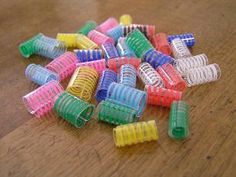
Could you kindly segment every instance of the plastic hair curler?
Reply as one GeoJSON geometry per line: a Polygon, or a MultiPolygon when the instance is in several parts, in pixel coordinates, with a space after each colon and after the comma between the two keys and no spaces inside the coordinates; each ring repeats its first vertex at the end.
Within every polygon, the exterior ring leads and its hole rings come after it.
{"type": "Polygon", "coordinates": [[[103,43],[105,44],[101,44],[103,45],[101,46],[104,52],[104,54],[106,61],[112,58],[116,58],[120,56],[119,55],[116,48],[113,43],[103,43]]]}
{"type": "Polygon", "coordinates": [[[175,59],[178,59],[187,57],[191,57],[192,55],[189,50],[185,43],[179,38],[176,38],[172,40],[171,45],[173,55],[175,59]]]}
{"type": "Polygon", "coordinates": [[[99,48],[98,45],[91,40],[86,36],[82,34],[78,34],[77,43],[77,47],[80,49],[97,49],[99,48]]]}
{"type": "Polygon", "coordinates": [[[98,45],[100,46],[105,43],[113,43],[114,45],[114,40],[111,38],[102,33],[95,30],[93,30],[88,33],[88,37],[98,45]]]}
{"type": "Polygon", "coordinates": [[[138,68],[141,62],[142,61],[138,58],[130,57],[132,58],[126,57],[120,57],[116,58],[110,59],[108,61],[108,65],[109,69],[114,70],[112,71],[118,72],[121,66],[125,64],[129,64],[133,65],[136,69],[138,68]]]}
{"type": "Polygon", "coordinates": [[[172,51],[168,41],[167,36],[165,33],[158,33],[152,37],[152,43],[153,45],[156,49],[157,50],[169,56],[171,55],[172,51]]]}
{"type": "Polygon", "coordinates": [[[178,38],[179,38],[189,47],[190,47],[194,46],[195,42],[195,39],[193,33],[187,33],[183,34],[171,35],[168,35],[168,41],[171,43],[173,39],[178,38]]]}
{"type": "Polygon", "coordinates": [[[111,17],[109,18],[101,24],[98,26],[97,26],[96,30],[102,33],[106,34],[107,31],[117,26],[118,25],[119,25],[117,21],[114,17],[111,17]]]}
{"type": "Polygon", "coordinates": [[[119,20],[121,25],[126,25],[124,26],[128,25],[131,25],[132,23],[132,18],[129,14],[125,14],[119,17],[121,18],[119,20]]]}
{"type": "Polygon", "coordinates": [[[155,34],[155,27],[154,25],[150,25],[134,24],[130,24],[132,25],[124,26],[123,27],[123,35],[126,36],[131,32],[137,29],[141,30],[139,31],[142,32],[147,38],[151,39],[155,34]]]}
{"type": "Polygon", "coordinates": [[[86,62],[79,63],[75,64],[78,66],[76,67],[88,66],[94,69],[99,73],[100,73],[106,69],[106,64],[105,59],[100,59],[102,60],[98,60],[86,62]]]}
{"type": "Polygon", "coordinates": [[[88,62],[102,59],[102,50],[98,49],[94,49],[96,50],[74,50],[74,51],[76,54],[78,62],[88,62]]]}
{"type": "Polygon", "coordinates": [[[126,65],[122,65],[120,69],[119,79],[119,83],[121,84],[135,88],[136,86],[136,70],[134,66],[129,64],[124,64],[126,65]]]}
{"type": "Polygon", "coordinates": [[[96,28],[97,25],[95,21],[90,20],[86,22],[77,32],[77,33],[81,34],[86,35],[92,30],[96,28]]]}
{"type": "Polygon", "coordinates": [[[119,38],[123,36],[123,29],[121,25],[119,25],[107,31],[106,35],[110,37],[116,42],[117,42],[119,38]]]}
{"type": "Polygon", "coordinates": [[[126,42],[124,37],[120,37],[118,40],[118,42],[116,46],[118,52],[120,57],[136,57],[135,53],[127,46],[126,42]]]}
{"type": "Polygon", "coordinates": [[[58,38],[56,39],[62,42],[64,42],[65,46],[68,48],[77,48],[78,46],[77,37],[78,39],[79,34],[75,33],[58,33],[56,38],[58,38]]]}

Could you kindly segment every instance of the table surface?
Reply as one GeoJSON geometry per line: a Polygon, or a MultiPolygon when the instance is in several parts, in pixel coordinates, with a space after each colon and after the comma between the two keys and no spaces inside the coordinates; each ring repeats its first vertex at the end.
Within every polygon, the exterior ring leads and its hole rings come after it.
{"type": "MultiPolygon", "coordinates": [[[[0,43],[1,47],[0,72],[0,108],[0,176],[40,177],[55,176],[81,176],[124,177],[135,176],[198,177],[231,177],[236,176],[236,103],[235,69],[236,65],[235,59],[236,51],[236,22],[236,1],[232,0],[218,1],[211,0],[169,1],[164,0],[154,1],[103,0],[99,1],[91,0],[58,1],[48,0],[30,0],[24,1],[14,0],[10,1],[2,0],[0,8],[0,43]],[[24,77],[24,70],[28,64],[33,63],[45,65],[50,61],[36,56],[25,60],[19,53],[17,48],[20,43],[30,37],[40,32],[54,38],[58,32],[74,32],[87,20],[92,19],[100,23],[110,16],[118,17],[126,12],[132,15],[134,23],[156,25],[156,31],[171,34],[193,32],[196,37],[196,44],[192,50],[193,55],[206,53],[209,58],[210,63],[218,63],[222,71],[222,78],[216,82],[190,88],[184,93],[184,99],[190,104],[190,137],[183,141],[174,141],[167,136],[168,115],[169,110],[161,107],[148,106],[143,116],[143,120],[157,120],[160,138],[158,142],[145,143],[119,149],[114,146],[112,134],[113,127],[93,119],[83,129],[76,129],[64,121],[51,116],[41,120],[36,120],[27,112],[22,103],[21,97],[37,87],[24,77]]],[[[66,86],[68,80],[62,84],[66,86]]]]}

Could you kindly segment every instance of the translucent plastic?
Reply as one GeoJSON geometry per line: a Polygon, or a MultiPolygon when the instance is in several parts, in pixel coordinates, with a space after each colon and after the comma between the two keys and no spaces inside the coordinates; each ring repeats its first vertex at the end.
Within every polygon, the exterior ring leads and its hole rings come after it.
{"type": "Polygon", "coordinates": [[[178,38],[179,38],[189,47],[190,47],[194,46],[195,42],[195,39],[193,33],[187,33],[183,34],[171,35],[168,35],[168,41],[171,43],[173,39],[178,38]]]}
{"type": "Polygon", "coordinates": [[[129,33],[135,30],[135,29],[139,29],[147,38],[151,39],[155,34],[155,27],[154,25],[150,25],[136,24],[130,24],[132,25],[124,26],[123,29],[123,35],[125,36],[129,35],[127,34],[129,33]]]}
{"type": "Polygon", "coordinates": [[[113,43],[103,43],[105,44],[101,44],[103,45],[101,46],[103,50],[106,61],[109,59],[114,58],[120,57],[119,56],[119,55],[116,48],[113,43]]]}
{"type": "Polygon", "coordinates": [[[128,14],[124,14],[121,16],[120,17],[119,21],[121,25],[126,25],[124,26],[128,25],[131,25],[132,23],[132,17],[128,14]]]}
{"type": "Polygon", "coordinates": [[[91,67],[97,71],[99,73],[100,73],[106,69],[106,63],[105,59],[100,59],[102,60],[98,60],[86,62],[79,63],[75,64],[77,65],[77,67],[87,66],[91,67]]]}
{"type": "Polygon", "coordinates": [[[91,30],[95,29],[97,25],[95,21],[90,20],[86,22],[77,32],[78,33],[85,35],[87,35],[91,30]]]}
{"type": "Polygon", "coordinates": [[[133,109],[137,111],[137,116],[140,116],[142,113],[146,105],[147,96],[146,92],[140,90],[127,86],[113,82],[110,85],[107,92],[107,100],[108,98],[111,102],[125,106],[126,106],[133,109]]]}
{"type": "Polygon", "coordinates": [[[147,85],[145,87],[146,92],[147,90],[147,94],[148,100],[147,98],[147,103],[151,105],[156,105],[166,107],[170,107],[173,101],[176,101],[181,100],[182,96],[182,92],[174,90],[159,87],[147,85]]]}
{"type": "Polygon", "coordinates": [[[58,33],[56,39],[57,37],[57,41],[58,40],[65,43],[65,46],[68,48],[77,48],[78,46],[77,37],[78,39],[79,34],[75,33],[58,33]]]}
{"type": "Polygon", "coordinates": [[[137,29],[135,29],[135,30],[129,33],[126,38],[126,42],[129,48],[134,51],[136,55],[138,58],[142,58],[145,53],[149,50],[153,48],[152,44],[151,44],[145,36],[137,29]]]}
{"type": "Polygon", "coordinates": [[[220,79],[221,75],[221,71],[219,65],[214,63],[215,64],[212,64],[196,68],[188,70],[188,72],[186,74],[185,79],[189,87],[197,85],[206,83],[215,81],[219,79],[220,79]]]}
{"type": "Polygon", "coordinates": [[[183,91],[187,88],[187,84],[186,84],[185,80],[183,80],[181,76],[175,68],[170,64],[165,64],[160,67],[157,68],[157,71],[162,78],[163,81],[166,88],[175,90],[179,91],[183,91]]]}
{"type": "Polygon", "coordinates": [[[63,92],[57,99],[53,108],[55,112],[65,120],[67,121],[76,127],[79,128],[83,127],[91,118],[92,115],[94,111],[94,105],[88,103],[72,95],[67,92],[63,92]]]}
{"type": "Polygon", "coordinates": [[[113,136],[115,144],[118,147],[122,147],[127,145],[131,145],[139,143],[147,142],[152,141],[157,141],[159,137],[158,135],[158,131],[155,120],[150,120],[152,121],[142,122],[132,123],[124,125],[117,126],[117,127],[113,129],[113,136]]]}
{"type": "Polygon", "coordinates": [[[28,111],[29,112],[39,118],[43,116],[44,116],[51,111],[55,102],[55,99],[63,92],[63,88],[59,83],[59,82],[53,80],[53,81],[46,83],[35,90],[31,92],[24,96],[23,96],[22,100],[24,104],[28,111]]]}
{"type": "Polygon", "coordinates": [[[171,106],[171,110],[169,116],[169,121],[168,134],[171,138],[176,139],[183,139],[189,136],[189,109],[187,104],[183,101],[174,101],[171,106]]]}
{"type": "Polygon", "coordinates": [[[86,36],[82,34],[78,34],[77,43],[77,47],[80,49],[97,49],[98,47],[98,45],[94,42],[91,40],[86,36]]]}
{"type": "Polygon", "coordinates": [[[103,99],[104,101],[107,96],[107,91],[109,87],[112,82],[117,82],[117,75],[114,71],[107,69],[103,71],[99,80],[99,81],[96,91],[95,97],[98,102],[102,101],[103,99]]]}
{"type": "Polygon", "coordinates": [[[98,45],[100,46],[105,43],[113,43],[114,45],[114,40],[106,35],[102,33],[95,30],[93,30],[88,33],[88,37],[98,45]]]}
{"type": "Polygon", "coordinates": [[[119,83],[121,84],[135,88],[136,86],[136,70],[134,66],[130,64],[125,64],[121,66],[120,70],[119,79],[119,83]]]}
{"type": "Polygon", "coordinates": [[[26,78],[27,78],[35,83],[39,85],[42,85],[53,80],[59,81],[60,80],[59,75],[39,65],[33,64],[29,64],[31,65],[28,65],[25,71],[25,74],[26,78]]]}
{"type": "Polygon", "coordinates": [[[98,60],[102,59],[102,50],[98,49],[94,49],[96,50],[74,50],[74,51],[76,54],[78,62],[88,62],[96,60],[98,60]]]}
{"type": "Polygon", "coordinates": [[[204,54],[200,54],[192,57],[184,58],[178,59],[180,60],[175,60],[174,65],[174,66],[179,72],[182,76],[185,76],[188,70],[195,68],[204,66],[208,65],[208,57],[204,54]]]}
{"type": "Polygon", "coordinates": [[[110,59],[108,61],[108,65],[109,69],[114,70],[112,71],[118,72],[121,66],[125,64],[129,64],[133,65],[136,69],[138,68],[141,62],[142,61],[138,58],[130,57],[132,58],[128,57],[120,57],[116,58],[110,59]]]}
{"type": "Polygon", "coordinates": [[[107,31],[117,26],[118,25],[119,25],[117,20],[113,17],[111,17],[109,18],[97,27],[96,30],[105,34],[106,34],[107,31]]]}
{"type": "Polygon", "coordinates": [[[126,42],[124,37],[120,37],[118,40],[118,42],[116,46],[117,50],[119,54],[119,56],[123,57],[127,56],[125,57],[136,57],[135,53],[127,46],[126,42]]]}
{"type": "Polygon", "coordinates": [[[76,55],[74,53],[70,52],[67,52],[63,54],[49,63],[50,64],[46,65],[46,68],[56,73],[60,76],[60,80],[63,80],[72,75],[74,71],[76,68],[76,61],[77,63],[76,55]]]}
{"type": "Polygon", "coordinates": [[[107,31],[106,35],[110,37],[116,42],[117,42],[119,38],[123,36],[123,29],[121,25],[119,25],[107,31]]]}
{"type": "Polygon", "coordinates": [[[157,50],[163,53],[164,54],[168,55],[170,56],[172,52],[171,48],[167,39],[167,35],[164,33],[158,33],[152,37],[152,43],[153,45],[156,49],[157,50]]]}
{"type": "Polygon", "coordinates": [[[187,57],[191,57],[192,55],[189,50],[185,43],[179,38],[176,38],[172,40],[171,43],[172,52],[175,59],[183,58],[187,57]]]}
{"type": "Polygon", "coordinates": [[[131,123],[137,121],[136,111],[130,108],[120,105],[113,103],[109,101],[102,101],[98,106],[98,120],[101,121],[111,124],[118,125],[126,124],[131,123]]]}
{"type": "Polygon", "coordinates": [[[164,64],[169,63],[173,63],[174,59],[171,57],[154,49],[151,49],[149,50],[144,54],[143,59],[144,61],[149,63],[152,67],[156,69],[158,67],[163,65],[164,64]]]}
{"type": "Polygon", "coordinates": [[[138,69],[138,75],[140,79],[141,79],[145,86],[146,85],[153,85],[159,87],[164,87],[164,85],[161,77],[157,72],[149,63],[144,62],[142,63],[141,63],[138,69]]]}
{"type": "Polygon", "coordinates": [[[70,81],[66,89],[66,91],[70,93],[75,96],[76,96],[85,101],[89,102],[91,99],[95,89],[99,76],[96,70],[92,68],[87,66],[83,66],[76,69],[70,80],[70,81]]]}

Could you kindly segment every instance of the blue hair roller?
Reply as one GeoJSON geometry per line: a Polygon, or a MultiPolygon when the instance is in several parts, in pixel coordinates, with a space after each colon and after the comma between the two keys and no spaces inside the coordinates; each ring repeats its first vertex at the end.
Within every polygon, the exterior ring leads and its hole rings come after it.
{"type": "Polygon", "coordinates": [[[104,52],[104,55],[107,62],[108,59],[115,58],[119,57],[119,55],[116,48],[113,43],[108,42],[103,44],[102,43],[102,48],[104,52]]]}
{"type": "Polygon", "coordinates": [[[98,49],[99,50],[74,50],[76,54],[78,62],[88,62],[96,60],[98,60],[102,59],[102,50],[98,49]]]}
{"type": "Polygon", "coordinates": [[[190,47],[194,46],[195,42],[195,39],[193,33],[187,33],[183,34],[171,35],[168,35],[168,40],[170,44],[172,40],[176,38],[180,38],[188,47],[190,47]]]}
{"type": "Polygon", "coordinates": [[[136,86],[136,70],[134,66],[129,64],[125,64],[123,65],[122,65],[120,69],[119,82],[121,84],[125,84],[123,85],[129,86],[135,88],[136,86]]]}
{"type": "Polygon", "coordinates": [[[118,39],[118,42],[116,48],[117,46],[117,50],[120,56],[122,57],[126,56],[127,57],[136,57],[135,53],[127,46],[126,42],[124,37],[122,37],[118,39]]]}
{"type": "Polygon", "coordinates": [[[29,64],[31,65],[28,65],[25,71],[25,76],[30,80],[34,82],[39,85],[43,85],[50,81],[54,80],[59,81],[60,79],[59,80],[59,75],[39,65],[33,64],[29,64]]]}
{"type": "Polygon", "coordinates": [[[173,58],[154,49],[151,49],[149,50],[144,54],[143,59],[146,63],[147,62],[155,69],[159,66],[161,66],[166,63],[173,63],[174,59],[173,58]]]}
{"type": "Polygon", "coordinates": [[[114,103],[129,107],[137,111],[137,116],[140,117],[145,108],[147,99],[147,95],[146,92],[140,90],[127,86],[113,82],[110,85],[107,92],[107,99],[105,99],[114,103]]]}
{"type": "Polygon", "coordinates": [[[96,92],[95,97],[98,102],[102,101],[103,99],[104,101],[107,95],[107,92],[108,88],[112,82],[117,82],[117,75],[114,71],[107,69],[103,71],[100,78],[96,92]]]}
{"type": "Polygon", "coordinates": [[[121,25],[119,25],[113,28],[106,32],[108,33],[105,33],[115,41],[117,42],[119,38],[123,36],[123,29],[121,25]]]}

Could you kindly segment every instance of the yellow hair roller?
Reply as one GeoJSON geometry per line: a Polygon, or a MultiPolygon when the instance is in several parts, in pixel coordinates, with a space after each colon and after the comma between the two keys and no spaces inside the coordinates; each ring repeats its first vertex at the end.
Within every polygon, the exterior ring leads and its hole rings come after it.
{"type": "Polygon", "coordinates": [[[56,39],[57,37],[57,41],[58,40],[65,43],[65,46],[69,48],[77,48],[78,44],[77,46],[77,42],[78,34],[76,33],[58,33],[56,39]]]}
{"type": "Polygon", "coordinates": [[[147,141],[158,140],[158,132],[155,120],[150,120],[152,121],[142,122],[138,122],[124,125],[118,126],[117,127],[113,129],[113,136],[115,144],[118,147],[122,147],[128,145],[136,144],[138,143],[142,143],[147,141]]]}
{"type": "Polygon", "coordinates": [[[96,86],[99,76],[99,75],[96,70],[92,68],[87,66],[83,66],[76,69],[67,87],[66,91],[67,91],[73,95],[78,97],[83,100],[88,102],[90,101],[96,86]]]}
{"type": "Polygon", "coordinates": [[[86,36],[82,34],[78,34],[77,41],[77,47],[81,49],[88,49],[86,50],[91,49],[98,49],[98,45],[91,40],[86,36]]]}
{"type": "Polygon", "coordinates": [[[132,18],[129,14],[125,14],[121,16],[120,17],[120,24],[122,25],[126,25],[124,26],[128,25],[131,25],[132,23],[132,18]]]}

